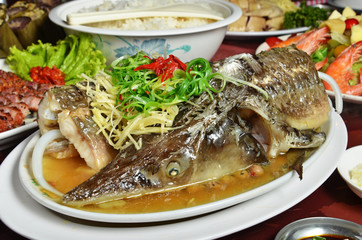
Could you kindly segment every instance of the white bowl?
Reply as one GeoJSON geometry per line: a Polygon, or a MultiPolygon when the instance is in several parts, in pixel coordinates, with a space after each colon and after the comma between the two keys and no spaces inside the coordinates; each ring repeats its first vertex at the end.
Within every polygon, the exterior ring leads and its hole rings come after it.
{"type": "Polygon", "coordinates": [[[342,156],[338,164],[337,168],[341,176],[346,182],[350,189],[355,193],[361,198],[362,198],[362,188],[360,187],[351,180],[351,174],[350,174],[353,168],[359,164],[362,164],[362,145],[360,145],[347,149],[345,152],[342,156]]]}
{"type": "MultiPolygon", "coordinates": [[[[92,34],[94,42],[96,43],[97,48],[101,50],[106,57],[108,65],[114,60],[126,54],[133,55],[141,50],[151,55],[156,52],[162,55],[174,55],[184,62],[200,57],[210,60],[216,52],[221,44],[226,34],[228,25],[236,21],[242,14],[241,10],[238,6],[223,0],[200,0],[196,2],[207,4],[215,11],[219,13],[225,19],[201,26],[178,29],[160,30],[134,31],[105,29],[85,26],[81,25],[67,25],[66,18],[68,14],[78,12],[85,8],[90,8],[102,4],[105,0],[78,0],[64,3],[51,10],[49,17],[54,23],[64,28],[65,32],[68,34],[83,32],[92,34]]],[[[123,2],[128,0],[112,0],[112,2],[123,2]]],[[[195,1],[187,0],[183,0],[186,2],[195,3],[195,1]]],[[[159,2],[159,0],[149,0],[154,1],[159,2]]]]}

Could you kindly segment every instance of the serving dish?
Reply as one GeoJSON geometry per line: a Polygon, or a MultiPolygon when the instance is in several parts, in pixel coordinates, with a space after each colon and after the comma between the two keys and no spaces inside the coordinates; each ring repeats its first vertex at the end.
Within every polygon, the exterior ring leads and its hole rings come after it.
{"type": "MultiPolygon", "coordinates": [[[[35,118],[29,118],[25,120],[25,124],[22,126],[3,132],[0,133],[0,150],[2,150],[14,145],[18,139],[27,137],[31,133],[38,127],[38,125],[35,118]]],[[[5,64],[5,59],[0,59],[0,69],[4,71],[10,71],[10,69],[6,63],[5,64]]]]}
{"type": "MultiPolygon", "coordinates": [[[[102,4],[105,0],[79,0],[64,3],[55,8],[50,11],[49,16],[50,20],[64,29],[67,34],[83,32],[91,34],[98,49],[102,51],[106,58],[108,63],[124,55],[133,55],[140,51],[143,51],[151,56],[156,53],[164,55],[168,55],[173,54],[185,62],[200,57],[210,60],[217,51],[223,40],[229,24],[237,20],[241,15],[241,9],[235,5],[226,1],[220,0],[202,0],[197,2],[197,4],[208,4],[212,10],[221,15],[225,19],[197,27],[192,27],[177,29],[151,30],[117,30],[86,26],[82,25],[69,25],[66,20],[68,14],[78,12],[86,7],[91,8],[102,4]]],[[[112,0],[112,2],[119,4],[125,0],[112,0]]],[[[152,0],[146,4],[154,2],[160,5],[160,1],[152,0]]],[[[195,2],[186,0],[178,2],[189,2],[195,4],[195,2]]],[[[174,1],[169,1],[167,3],[171,3],[174,1]]]]}
{"type": "MultiPolygon", "coordinates": [[[[208,213],[215,211],[249,200],[266,193],[288,182],[295,174],[294,170],[268,183],[249,191],[218,201],[184,209],[151,213],[125,214],[106,214],[86,211],[69,207],[59,203],[50,198],[44,188],[53,193],[63,195],[51,187],[43,177],[42,168],[42,156],[47,143],[53,139],[59,137],[56,133],[51,135],[54,137],[48,137],[48,133],[40,138],[40,132],[37,132],[26,147],[21,157],[19,167],[19,174],[22,185],[32,198],[44,206],[50,209],[68,216],[89,220],[105,222],[130,223],[139,222],[150,222],[172,220],[186,218],[208,213]]],[[[335,130],[334,128],[335,116],[331,111],[329,121],[323,126],[323,130],[327,135],[325,143],[302,165],[305,170],[320,156],[324,153],[325,149],[333,137],[335,130]]]]}
{"type": "Polygon", "coordinates": [[[0,181],[2,188],[0,188],[0,216],[3,222],[13,230],[26,237],[34,239],[75,239],[86,238],[90,240],[97,239],[117,239],[121,237],[125,239],[171,239],[215,239],[250,227],[268,219],[288,209],[308,196],[314,191],[332,174],[336,167],[339,158],[347,146],[347,133],[345,125],[341,117],[337,113],[332,113],[335,117],[334,127],[336,132],[318,160],[313,162],[304,173],[304,178],[301,182],[296,174],[284,185],[256,198],[250,200],[219,211],[191,218],[175,221],[156,222],[151,224],[114,224],[84,221],[59,214],[44,207],[31,198],[23,189],[19,180],[18,167],[19,159],[23,151],[34,135],[26,139],[13,150],[4,161],[0,168],[0,181]],[[320,169],[325,169],[321,173],[320,169]]]}
{"type": "MultiPolygon", "coordinates": [[[[341,93],[343,101],[349,102],[352,103],[362,104],[362,96],[357,96],[345,94],[341,93]]],[[[264,42],[258,46],[256,50],[256,54],[257,54],[263,51],[267,51],[269,48],[268,44],[265,42],[264,42]]],[[[335,93],[332,91],[326,90],[327,94],[331,97],[335,97],[335,93]]],[[[280,39],[285,40],[291,35],[283,35],[285,36],[280,36],[280,39]]],[[[322,74],[327,75],[327,74],[322,73],[322,74]]]]}
{"type": "Polygon", "coordinates": [[[302,238],[309,237],[318,236],[324,234],[331,234],[340,236],[349,237],[355,239],[361,239],[362,233],[362,226],[354,222],[348,221],[342,219],[326,217],[315,217],[311,218],[307,218],[298,220],[293,222],[289,224],[279,231],[274,240],[297,240],[302,238]]]}
{"type": "Polygon", "coordinates": [[[344,180],[352,191],[361,198],[362,198],[362,187],[359,186],[351,180],[351,172],[353,168],[359,164],[362,164],[362,146],[360,145],[361,146],[356,146],[348,149],[344,152],[338,164],[337,168],[339,173],[344,180]]]}

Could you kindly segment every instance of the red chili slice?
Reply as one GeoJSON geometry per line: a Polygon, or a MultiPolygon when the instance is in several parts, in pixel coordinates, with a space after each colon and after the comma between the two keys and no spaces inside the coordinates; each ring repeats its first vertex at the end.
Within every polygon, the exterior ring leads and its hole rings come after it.
{"type": "Polygon", "coordinates": [[[186,66],[183,62],[173,55],[168,55],[170,56],[166,59],[162,58],[164,57],[159,57],[156,59],[154,59],[152,63],[139,66],[133,70],[136,71],[144,69],[149,69],[154,71],[157,76],[161,76],[162,74],[161,81],[161,82],[165,81],[170,78],[172,78],[174,70],[179,69],[186,71],[186,66]]]}

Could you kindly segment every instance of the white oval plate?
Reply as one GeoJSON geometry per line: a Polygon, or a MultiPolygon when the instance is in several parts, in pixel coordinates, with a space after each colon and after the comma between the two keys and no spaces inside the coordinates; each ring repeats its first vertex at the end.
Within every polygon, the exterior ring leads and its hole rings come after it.
{"type": "MultiPolygon", "coordinates": [[[[31,119],[26,119],[25,121],[25,125],[0,133],[0,150],[2,150],[10,146],[14,145],[14,140],[16,140],[23,137],[23,138],[30,135],[26,132],[36,128],[38,125],[34,118],[31,119]]],[[[0,59],[0,69],[6,71],[10,71],[10,70],[9,66],[5,63],[5,59],[0,59]]]]}
{"type": "Polygon", "coordinates": [[[197,239],[215,239],[256,225],[281,213],[303,200],[317,189],[335,170],[339,159],[347,145],[347,134],[346,127],[341,117],[333,112],[335,120],[332,127],[335,131],[334,137],[330,139],[330,143],[323,146],[323,154],[315,161],[308,168],[303,174],[302,182],[296,174],[287,182],[280,187],[261,196],[216,212],[182,220],[147,224],[108,224],[97,222],[82,221],[59,214],[44,207],[32,199],[23,189],[20,182],[18,172],[18,161],[27,144],[34,136],[27,138],[12,151],[0,166],[0,218],[9,227],[20,234],[31,239],[44,240],[84,239],[91,240],[105,239],[110,240],[126,239],[131,240],[156,239],[160,240],[197,239]]]}
{"type": "Polygon", "coordinates": [[[273,31],[253,32],[239,32],[227,31],[226,36],[228,38],[235,38],[242,39],[263,37],[278,36],[289,34],[304,32],[310,28],[307,27],[299,27],[301,28],[288,29],[273,31]]]}
{"type": "MultiPolygon", "coordinates": [[[[34,177],[30,166],[32,165],[31,158],[34,147],[40,137],[39,130],[32,138],[26,147],[21,157],[19,167],[19,174],[21,183],[30,196],[42,205],[57,212],[73,217],[83,219],[103,222],[124,223],[154,222],[172,220],[186,218],[208,213],[222,209],[254,198],[264,194],[277,188],[291,180],[296,173],[294,170],[264,185],[244,193],[228,198],[214,202],[193,207],[183,209],[153,213],[127,214],[111,214],[90,212],[72,208],[58,203],[47,197],[39,188],[38,184],[34,184],[34,177]]],[[[308,169],[309,165],[324,153],[335,132],[335,127],[336,116],[334,112],[331,112],[329,121],[324,126],[324,131],[326,132],[327,136],[325,143],[303,164],[304,171],[308,169]]]]}
{"type": "MultiPolygon", "coordinates": [[[[342,93],[342,97],[343,101],[360,104],[362,104],[362,96],[357,96],[345,94],[342,93]]],[[[262,43],[262,44],[258,46],[256,50],[256,54],[257,54],[263,51],[267,51],[269,48],[268,44],[265,42],[262,43]]],[[[335,95],[333,91],[326,90],[327,94],[331,97],[335,97],[335,95]]],[[[283,40],[285,40],[291,35],[285,35],[283,36],[278,37],[283,40]]]]}

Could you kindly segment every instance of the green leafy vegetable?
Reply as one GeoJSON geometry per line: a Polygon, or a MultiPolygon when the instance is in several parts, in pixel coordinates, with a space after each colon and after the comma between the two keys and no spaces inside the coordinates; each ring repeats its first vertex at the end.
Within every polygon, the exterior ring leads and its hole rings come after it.
{"type": "Polygon", "coordinates": [[[306,5],[305,1],[303,1],[300,7],[297,11],[293,11],[287,12],[285,14],[283,25],[283,29],[288,29],[307,26],[308,27],[314,27],[312,28],[318,27],[318,26],[320,22],[327,19],[330,12],[328,9],[324,9],[316,7],[308,6],[306,5]]]}
{"type": "Polygon", "coordinates": [[[82,33],[78,36],[74,35],[68,35],[64,40],[59,40],[55,46],[49,43],[43,43],[39,40],[37,44],[33,44],[25,50],[19,50],[14,46],[10,48],[10,54],[6,60],[12,70],[25,80],[32,81],[30,74],[30,69],[38,66],[43,67],[47,66],[51,69],[54,65],[58,68],[65,74],[65,83],[69,85],[78,82],[83,79],[79,75],[83,73],[91,77],[92,77],[99,71],[104,69],[105,67],[106,60],[101,51],[96,49],[95,44],[93,43],[91,35],[82,33]]]}
{"type": "Polygon", "coordinates": [[[324,60],[327,57],[328,49],[327,47],[322,47],[318,49],[313,53],[311,55],[312,60],[316,63],[317,63],[324,60]]]}

